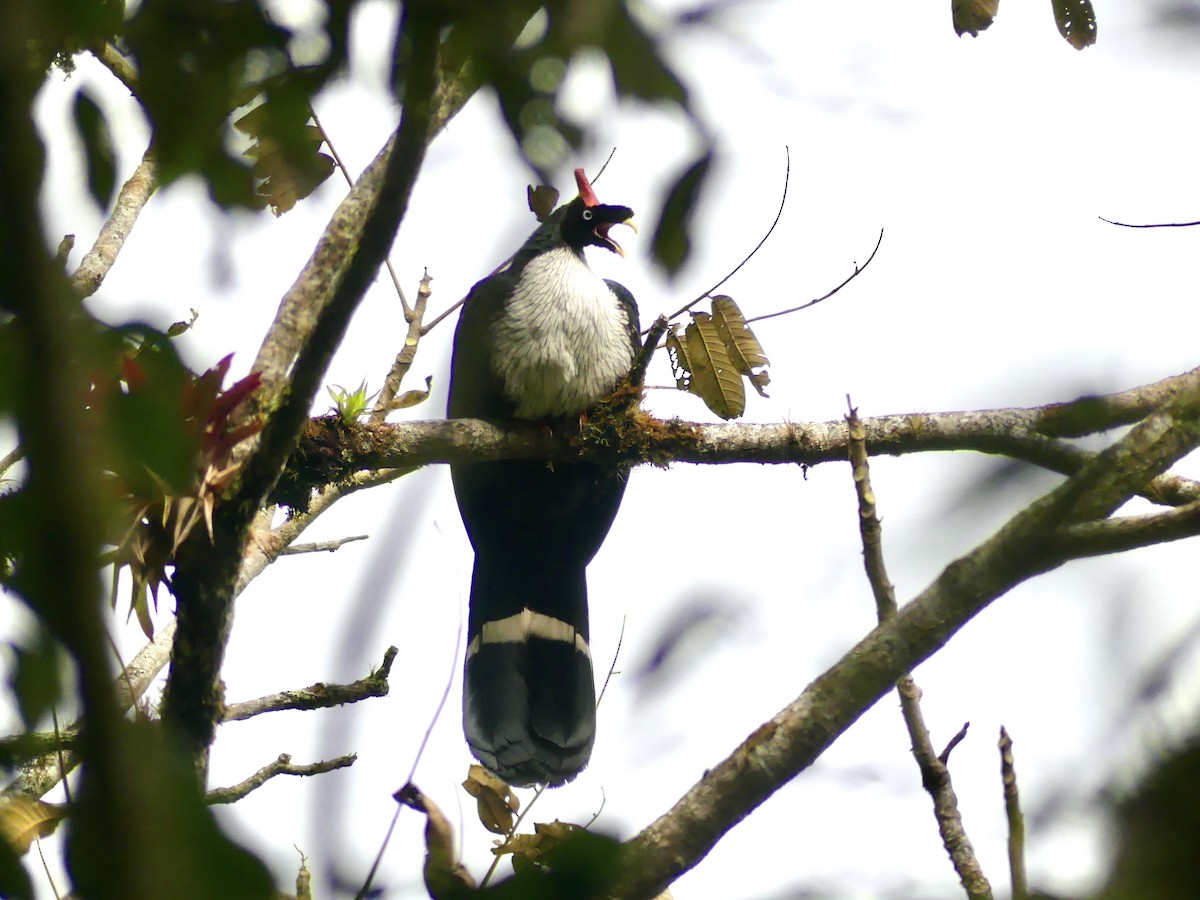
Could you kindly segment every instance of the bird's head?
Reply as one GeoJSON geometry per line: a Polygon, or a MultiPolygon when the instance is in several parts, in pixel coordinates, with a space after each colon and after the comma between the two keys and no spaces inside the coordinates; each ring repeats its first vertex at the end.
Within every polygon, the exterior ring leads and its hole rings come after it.
{"type": "Polygon", "coordinates": [[[601,204],[598,199],[582,168],[574,170],[580,195],[564,207],[560,228],[563,240],[578,251],[589,245],[602,247],[624,257],[624,252],[620,245],[608,234],[613,225],[624,224],[637,231],[637,227],[633,220],[633,211],[627,207],[601,204]]]}

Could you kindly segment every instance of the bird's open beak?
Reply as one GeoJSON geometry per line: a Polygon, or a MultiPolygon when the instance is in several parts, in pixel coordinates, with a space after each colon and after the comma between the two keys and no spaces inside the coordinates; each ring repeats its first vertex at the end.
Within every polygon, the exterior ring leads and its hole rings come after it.
{"type": "Polygon", "coordinates": [[[612,250],[624,258],[625,254],[623,249],[616,240],[611,237],[608,232],[615,225],[625,225],[631,228],[635,234],[638,233],[638,228],[632,216],[630,218],[618,223],[610,223],[599,226],[595,231],[601,239],[605,241],[612,250]]]}

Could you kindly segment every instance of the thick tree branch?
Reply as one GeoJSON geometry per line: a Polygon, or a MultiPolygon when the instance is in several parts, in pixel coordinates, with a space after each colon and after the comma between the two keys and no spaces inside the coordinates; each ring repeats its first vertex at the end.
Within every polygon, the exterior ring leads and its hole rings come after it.
{"type": "Polygon", "coordinates": [[[141,211],[155,191],[157,184],[155,163],[151,149],[147,149],[140,164],[118,193],[113,211],[101,229],[94,245],[85,256],[71,278],[72,285],[81,298],[90,296],[96,292],[115,262],[141,211]]]}
{"type": "MultiPolygon", "coordinates": [[[[311,420],[292,463],[292,474],[313,485],[340,481],[355,472],[397,467],[411,468],[454,460],[491,460],[509,458],[565,459],[587,457],[660,465],[672,462],[715,464],[738,462],[818,464],[846,459],[848,440],[844,422],[709,425],[639,416],[595,423],[597,436],[549,435],[533,429],[505,430],[479,420],[442,420],[360,425],[342,432],[323,419],[311,420]]],[[[904,455],[917,452],[968,450],[1018,459],[1067,476],[1078,472],[1095,454],[1049,435],[1082,435],[1129,424],[1178,395],[1181,385],[1196,378],[1200,369],[1107,396],[1037,407],[876,416],[862,419],[871,455],[904,455]]],[[[1180,507],[1200,500],[1200,482],[1166,472],[1137,487],[1136,493],[1156,503],[1180,507]]],[[[1182,518],[1173,527],[1184,529],[1182,518]]]]}
{"type": "Polygon", "coordinates": [[[724,834],[782,786],[809,766],[829,745],[894,685],[897,679],[937,651],[976,614],[1022,581],[1062,565],[1069,557],[1045,539],[1055,528],[1087,510],[1101,516],[1128,498],[1137,484],[1149,481],[1200,443],[1200,374],[1193,374],[1173,400],[1141,422],[1123,439],[1091,459],[1070,479],[1010,519],[995,535],[953,563],[917,597],[866,636],[838,662],[806,688],[795,701],[755,731],[730,757],[715,765],[673,808],[627,843],[627,870],[613,893],[627,900],[653,897],[678,876],[698,863],[724,834]]]}
{"type": "Polygon", "coordinates": [[[386,651],[380,668],[372,672],[366,677],[349,684],[339,685],[317,683],[300,690],[286,691],[227,706],[224,715],[224,721],[235,721],[247,719],[264,713],[285,710],[309,710],[333,707],[374,697],[386,696],[389,691],[388,679],[391,667],[398,652],[397,648],[393,646],[386,651]]]}
{"type": "Polygon", "coordinates": [[[233,786],[209,790],[206,795],[206,802],[211,805],[234,803],[258,788],[277,775],[312,776],[351,766],[357,759],[356,753],[333,759],[305,765],[292,764],[290,754],[281,754],[277,759],[262,768],[245,780],[233,786]]]}
{"type": "Polygon", "coordinates": [[[274,406],[257,443],[246,460],[233,496],[218,506],[214,518],[215,541],[192,540],[179,553],[173,587],[178,603],[178,629],[163,704],[163,716],[202,764],[221,713],[220,668],[230,627],[234,587],[250,522],[264,503],[296,441],[317,388],[353,314],[387,252],[404,214],[429,138],[439,35],[438,22],[422,9],[406,6],[401,18],[402,38],[411,42],[411,54],[406,71],[404,105],[391,156],[384,168],[376,201],[366,212],[357,244],[344,248],[351,258],[325,303],[306,311],[302,341],[287,372],[276,372],[274,383],[266,383],[267,401],[274,406]]]}

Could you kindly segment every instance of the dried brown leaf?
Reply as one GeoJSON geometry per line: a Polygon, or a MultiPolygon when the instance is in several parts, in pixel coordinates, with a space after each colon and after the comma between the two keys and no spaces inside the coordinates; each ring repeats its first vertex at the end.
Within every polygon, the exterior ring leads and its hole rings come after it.
{"type": "Polygon", "coordinates": [[[439,807],[434,803],[414,785],[409,783],[396,793],[395,800],[425,814],[427,818],[425,833],[426,851],[424,870],[424,881],[430,896],[436,900],[443,897],[454,896],[466,889],[474,889],[475,883],[468,871],[458,862],[453,829],[439,807]]]}
{"type": "Polygon", "coordinates": [[[770,380],[766,372],[755,372],[770,364],[761,345],[735,301],[730,296],[720,295],[713,298],[712,303],[713,320],[728,350],[731,359],[740,374],[748,378],[761,396],[766,396],[764,389],[770,380]]]}
{"type": "Polygon", "coordinates": [[[13,795],[0,799],[0,832],[18,856],[25,855],[36,838],[45,837],[53,833],[66,813],[66,806],[49,803],[23,795],[13,795]]]}
{"type": "Polygon", "coordinates": [[[728,349],[710,315],[705,313],[693,313],[693,320],[685,330],[688,360],[692,363],[691,376],[688,389],[702,398],[708,408],[723,419],[739,418],[745,411],[745,391],[742,379],[729,355],[728,349]]]}
{"type": "Polygon", "coordinates": [[[559,191],[551,186],[545,185],[534,186],[527,185],[527,197],[530,210],[534,213],[539,223],[544,223],[549,217],[555,208],[559,197],[559,191]]]}
{"type": "Polygon", "coordinates": [[[486,829],[496,834],[506,835],[511,833],[514,823],[514,815],[520,807],[520,802],[511,789],[509,785],[478,764],[474,764],[470,767],[467,779],[461,784],[467,793],[476,799],[479,819],[486,829]]]}

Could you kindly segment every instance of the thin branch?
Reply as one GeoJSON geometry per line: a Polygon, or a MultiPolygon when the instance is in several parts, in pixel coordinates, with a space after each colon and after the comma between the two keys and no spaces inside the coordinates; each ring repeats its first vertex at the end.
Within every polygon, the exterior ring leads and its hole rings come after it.
{"type": "Polygon", "coordinates": [[[937,759],[944,765],[948,764],[949,757],[953,750],[966,738],[970,725],[970,721],[964,723],[959,730],[947,743],[944,749],[937,755],[937,759]]]}
{"type": "Polygon", "coordinates": [[[589,821],[584,827],[585,830],[589,830],[598,819],[606,805],[607,799],[602,785],[600,789],[601,791],[602,801],[600,805],[589,821]]]}
{"type": "Polygon", "coordinates": [[[635,387],[643,387],[649,364],[669,326],[666,316],[660,315],[645,333],[645,339],[634,359],[629,375],[629,383],[635,387]]]}
{"type": "Polygon", "coordinates": [[[881,229],[877,242],[870,255],[860,268],[856,263],[853,273],[826,294],[795,307],[775,312],[752,317],[746,319],[747,324],[754,322],[761,321],[797,312],[815,305],[833,296],[855,279],[868,267],[875,257],[881,244],[885,229],[881,229]]]}
{"type": "Polygon", "coordinates": [[[84,298],[95,293],[114,264],[141,212],[157,187],[156,168],[152,149],[148,148],[138,166],[119,191],[111,214],[101,229],[94,244],[71,277],[71,283],[79,297],[84,298]]]}
{"type": "Polygon", "coordinates": [[[1176,228],[1200,226],[1200,221],[1176,223],[1131,224],[1107,219],[1103,217],[1098,217],[1100,220],[1113,225],[1130,228],[1176,228]]]}
{"type": "Polygon", "coordinates": [[[402,809],[406,805],[426,811],[423,798],[418,806],[401,798],[407,796],[409,800],[418,799],[419,794],[412,782],[433,730],[442,713],[458,667],[458,649],[461,643],[462,631],[462,622],[460,617],[454,643],[454,653],[443,691],[433,715],[428,724],[416,753],[405,785],[409,790],[402,788],[395,798],[398,802],[376,855],[362,885],[356,895],[356,900],[368,895],[393,833],[402,809]]]}
{"type": "Polygon", "coordinates": [[[137,72],[128,59],[110,42],[106,42],[101,45],[90,48],[92,53],[130,92],[135,97],[139,97],[139,81],[137,72]]]}
{"type": "Polygon", "coordinates": [[[1118,517],[1075,524],[1057,531],[1050,539],[1064,551],[1076,557],[1104,555],[1200,535],[1200,502],[1192,502],[1175,508],[1142,515],[1118,517]]]}
{"type": "Polygon", "coordinates": [[[66,803],[69,805],[73,803],[70,784],[67,779],[68,771],[63,747],[62,734],[58,720],[56,706],[52,703],[50,708],[56,748],[55,752],[58,765],[59,779],[63,784],[66,803]]]}
{"type": "Polygon", "coordinates": [[[626,617],[623,615],[622,622],[617,644],[612,661],[601,690],[596,701],[596,708],[598,709],[612,677],[616,670],[615,668],[618,660],[622,644],[626,622],[626,617]]]}
{"type": "Polygon", "coordinates": [[[391,646],[385,652],[381,666],[366,677],[349,684],[335,685],[317,683],[303,689],[282,692],[248,701],[226,705],[223,717],[224,722],[244,720],[264,713],[286,710],[309,710],[327,708],[387,695],[389,691],[388,679],[391,667],[398,652],[397,647],[391,646]]]}
{"type": "Polygon", "coordinates": [[[463,305],[467,299],[466,294],[457,301],[437,316],[422,328],[422,335],[429,333],[435,327],[463,305]]]}
{"type": "Polygon", "coordinates": [[[416,355],[420,339],[423,334],[423,321],[431,294],[430,284],[432,280],[426,269],[420,282],[415,306],[410,310],[406,307],[405,317],[409,328],[402,348],[398,353],[370,416],[370,421],[382,422],[390,411],[403,379],[410,369],[416,355]]]}
{"type": "Polygon", "coordinates": [[[1025,831],[1024,818],[1020,806],[1012,747],[1012,740],[1002,725],[1000,729],[999,747],[1001,759],[1001,772],[1008,830],[1008,853],[1013,900],[1025,900],[1028,896],[1028,888],[1025,864],[1025,831]]]}
{"type": "Polygon", "coordinates": [[[617,148],[614,146],[610,151],[608,156],[594,177],[590,178],[590,182],[594,185],[602,176],[615,155],[617,148]]]}
{"type": "MultiPolygon", "coordinates": [[[[922,784],[931,797],[941,838],[967,895],[974,900],[991,900],[992,891],[963,825],[946,760],[953,747],[966,733],[965,728],[940,756],[936,754],[920,705],[921,691],[908,673],[899,679],[897,687],[902,713],[912,744],[912,753],[920,771],[922,784]]],[[[871,486],[865,430],[855,408],[850,406],[847,422],[849,441],[849,456],[858,502],[860,531],[866,573],[875,599],[878,620],[881,625],[896,617],[897,609],[894,588],[888,576],[882,549],[882,529],[877,512],[875,495],[871,486]]]]}
{"type": "Polygon", "coordinates": [[[366,540],[370,537],[364,534],[351,536],[329,541],[295,544],[282,550],[280,556],[303,554],[317,552],[333,552],[339,549],[347,543],[366,540]]]}
{"type": "MultiPolygon", "coordinates": [[[[310,103],[309,108],[310,115],[323,141],[329,149],[337,168],[342,174],[348,186],[353,190],[354,182],[346,166],[314,108],[310,103]]],[[[402,305],[403,312],[407,320],[412,312],[395,269],[390,259],[385,259],[384,263],[402,305]]]]}
{"type": "Polygon", "coordinates": [[[75,242],[75,234],[66,234],[60,241],[54,257],[54,263],[55,267],[65,269],[70,254],[74,248],[75,242]]]}
{"type": "Polygon", "coordinates": [[[24,458],[25,451],[23,446],[19,445],[0,458],[0,478],[2,478],[11,467],[24,458]]]}
{"type": "Polygon", "coordinates": [[[673,319],[687,311],[717,290],[728,281],[756,255],[770,237],[781,218],[786,202],[790,178],[790,149],[785,145],[785,179],[778,210],[769,228],[757,244],[741,262],[715,284],[666,318],[673,319]]]}
{"type": "MultiPolygon", "coordinates": [[[[524,809],[519,813],[507,835],[508,839],[516,834],[520,826],[547,788],[546,784],[539,784],[534,791],[534,795],[524,809]]],[[[502,858],[501,854],[496,854],[484,877],[479,884],[481,889],[487,886],[502,858]]]]}
{"type": "Polygon", "coordinates": [[[325,773],[353,765],[357,758],[357,753],[305,765],[292,764],[290,754],[281,754],[277,759],[260,769],[253,775],[238,784],[229,787],[213,789],[207,792],[205,800],[209,805],[228,804],[236,802],[278,775],[311,776],[325,773]]]}

